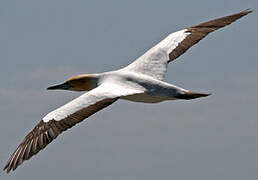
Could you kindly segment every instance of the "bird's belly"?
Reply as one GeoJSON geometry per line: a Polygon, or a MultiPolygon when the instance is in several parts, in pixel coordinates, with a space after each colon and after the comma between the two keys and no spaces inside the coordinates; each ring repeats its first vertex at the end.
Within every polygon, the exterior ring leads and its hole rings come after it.
{"type": "Polygon", "coordinates": [[[121,99],[123,99],[136,102],[152,103],[156,103],[161,102],[167,100],[173,100],[176,98],[171,98],[166,96],[160,95],[155,95],[144,93],[140,93],[142,94],[137,94],[121,97],[121,99]]]}

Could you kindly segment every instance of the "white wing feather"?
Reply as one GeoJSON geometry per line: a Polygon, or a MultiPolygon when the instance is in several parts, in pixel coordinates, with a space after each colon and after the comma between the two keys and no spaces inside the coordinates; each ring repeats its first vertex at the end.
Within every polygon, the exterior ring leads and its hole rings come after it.
{"type": "Polygon", "coordinates": [[[179,43],[183,41],[190,33],[186,32],[187,29],[183,29],[183,30],[172,33],[163,40],[160,42],[155,46],[149,50],[144,54],[132,63],[126,67],[125,68],[126,70],[135,71],[155,78],[159,80],[163,80],[164,79],[164,75],[167,69],[167,65],[169,60],[169,53],[170,53],[177,47],[179,43]]]}
{"type": "Polygon", "coordinates": [[[143,92],[138,90],[125,87],[124,87],[114,83],[103,83],[103,84],[92,90],[83,94],[77,98],[62,106],[46,115],[43,119],[44,122],[47,122],[53,119],[57,121],[61,120],[74,113],[88,106],[95,104],[95,103],[105,99],[116,98],[123,96],[131,95],[134,94],[143,92]]]}
{"type": "Polygon", "coordinates": [[[167,37],[140,57],[138,59],[124,69],[137,72],[148,75],[157,79],[162,80],[167,68],[167,64],[171,61],[175,59],[184,53],[192,46],[197,43],[206,36],[210,33],[214,31],[230,24],[240,18],[252,12],[252,10],[246,10],[239,13],[234,14],[215,19],[210,21],[186,28],[182,30],[172,33],[167,37]]]}

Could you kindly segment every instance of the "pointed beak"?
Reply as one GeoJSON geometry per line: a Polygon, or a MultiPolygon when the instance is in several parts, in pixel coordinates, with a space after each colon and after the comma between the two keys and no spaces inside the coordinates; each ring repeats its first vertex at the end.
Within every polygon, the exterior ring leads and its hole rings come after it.
{"type": "Polygon", "coordinates": [[[48,87],[47,90],[68,90],[73,87],[68,83],[66,82],[62,84],[61,84],[48,87]]]}

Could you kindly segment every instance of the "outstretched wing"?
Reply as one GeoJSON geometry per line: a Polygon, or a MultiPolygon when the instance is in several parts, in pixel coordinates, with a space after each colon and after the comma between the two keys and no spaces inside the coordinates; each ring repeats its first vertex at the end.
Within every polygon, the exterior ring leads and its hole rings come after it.
{"type": "Polygon", "coordinates": [[[14,152],[8,161],[4,169],[8,173],[12,170],[14,170],[21,164],[26,160],[30,159],[32,156],[36,154],[45,147],[60,134],[64,131],[72,127],[86,118],[90,116],[115,102],[118,98],[122,96],[131,95],[137,93],[142,93],[137,90],[129,89],[115,84],[109,83],[104,83],[98,87],[84,94],[70,102],[51,112],[47,115],[32,129],[14,152]]]}
{"type": "Polygon", "coordinates": [[[127,70],[136,71],[140,73],[148,75],[160,80],[164,79],[163,78],[167,68],[167,64],[175,59],[181,55],[186,51],[192,46],[197,43],[203,38],[211,32],[228,25],[240,18],[252,12],[251,10],[246,10],[239,13],[224,17],[213,20],[193,26],[187,28],[176,32],[172,33],[159,43],[144,54],[131,64],[124,68],[127,70]]]}

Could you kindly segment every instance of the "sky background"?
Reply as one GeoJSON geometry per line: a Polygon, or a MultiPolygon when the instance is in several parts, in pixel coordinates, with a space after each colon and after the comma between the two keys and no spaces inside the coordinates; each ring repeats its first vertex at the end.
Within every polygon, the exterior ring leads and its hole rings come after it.
{"type": "Polygon", "coordinates": [[[258,36],[258,0],[196,0],[192,1],[186,0],[143,1],[135,0],[126,1],[50,0],[41,1],[37,0],[1,0],[0,5],[0,112],[1,116],[0,137],[0,166],[3,167],[10,156],[24,137],[48,112],[77,97],[81,93],[62,91],[46,91],[46,87],[62,82],[73,75],[84,73],[94,73],[118,69],[130,63],[170,33],[195,24],[251,8],[256,11],[231,25],[211,34],[175,61],[169,65],[166,81],[190,90],[213,93],[210,97],[187,101],[174,101],[151,104],[134,103],[121,100],[117,102],[61,135],[45,149],[18,168],[15,172],[7,176],[5,172],[0,172],[0,179],[35,180],[53,179],[58,180],[84,179],[97,180],[173,180],[254,180],[258,179],[258,80],[257,40],[258,36]]]}

